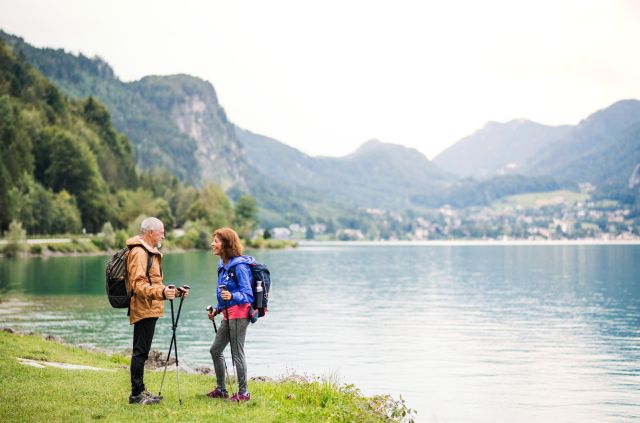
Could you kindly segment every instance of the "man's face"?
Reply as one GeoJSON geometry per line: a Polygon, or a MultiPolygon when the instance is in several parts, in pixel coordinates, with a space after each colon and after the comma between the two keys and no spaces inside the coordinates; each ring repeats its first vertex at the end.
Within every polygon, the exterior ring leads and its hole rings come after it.
{"type": "Polygon", "coordinates": [[[157,230],[151,230],[151,236],[152,244],[156,246],[157,248],[161,248],[161,244],[163,239],[165,239],[165,234],[164,227],[163,225],[157,230]]]}

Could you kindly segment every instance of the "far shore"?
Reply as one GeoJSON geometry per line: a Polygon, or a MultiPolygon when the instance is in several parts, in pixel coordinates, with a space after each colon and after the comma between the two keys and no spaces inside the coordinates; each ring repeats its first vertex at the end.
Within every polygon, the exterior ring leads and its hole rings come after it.
{"type": "Polygon", "coordinates": [[[577,245],[640,245],[640,239],[630,240],[585,239],[565,240],[526,240],[522,239],[504,240],[488,239],[484,240],[474,240],[456,239],[454,240],[390,240],[370,241],[366,240],[354,241],[315,241],[311,240],[299,241],[299,247],[328,246],[521,246],[577,245]]]}
{"type": "MultiPolygon", "coordinates": [[[[510,239],[485,239],[477,240],[453,239],[451,240],[355,240],[351,241],[329,240],[318,241],[314,240],[296,240],[297,246],[302,248],[309,247],[365,247],[378,246],[383,247],[396,246],[400,247],[407,246],[429,246],[433,247],[446,246],[458,246],[469,247],[480,246],[484,247],[489,246],[562,246],[595,245],[640,245],[640,239],[621,240],[617,239],[592,239],[538,240],[510,239]]],[[[113,254],[118,250],[115,249],[87,252],[62,252],[45,249],[40,253],[24,252],[20,257],[33,258],[90,256],[108,256],[113,254]]],[[[31,245],[72,242],[71,238],[41,238],[37,239],[28,239],[26,244],[31,245]]],[[[162,252],[171,254],[204,251],[209,251],[201,249],[186,249],[173,247],[162,252]]],[[[247,246],[247,250],[254,250],[259,248],[247,246]]],[[[0,246],[5,244],[7,240],[0,240],[0,246]]],[[[6,257],[0,253],[0,258],[6,257]]]]}

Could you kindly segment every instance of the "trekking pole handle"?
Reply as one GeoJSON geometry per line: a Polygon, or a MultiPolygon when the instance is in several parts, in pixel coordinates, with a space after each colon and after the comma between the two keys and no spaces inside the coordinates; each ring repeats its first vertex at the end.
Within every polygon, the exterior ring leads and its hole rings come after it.
{"type": "Polygon", "coordinates": [[[177,288],[178,291],[181,297],[182,297],[184,293],[185,293],[191,289],[189,285],[184,284],[184,285],[181,286],[177,288]]]}

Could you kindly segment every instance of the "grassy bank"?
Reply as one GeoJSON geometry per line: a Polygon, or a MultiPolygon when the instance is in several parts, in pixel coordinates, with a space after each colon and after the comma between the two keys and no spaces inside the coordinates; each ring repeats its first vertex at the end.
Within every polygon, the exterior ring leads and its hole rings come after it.
{"type": "MultiPolygon", "coordinates": [[[[344,421],[367,422],[399,421],[407,410],[402,402],[393,401],[388,397],[364,398],[353,386],[340,386],[336,383],[316,381],[295,382],[291,381],[267,382],[250,381],[249,387],[253,398],[250,402],[239,404],[207,398],[204,394],[214,387],[214,378],[208,375],[181,374],[180,382],[183,405],[178,404],[176,374],[168,372],[163,391],[165,398],[161,404],[152,406],[129,405],[127,401],[129,390],[128,357],[92,352],[46,340],[36,336],[17,335],[0,331],[0,422],[40,421],[55,422],[97,421],[128,422],[169,421],[274,422],[344,421]],[[21,364],[17,358],[99,367],[108,371],[82,370],[69,370],[49,367],[39,368],[21,364]]],[[[148,388],[157,393],[163,372],[146,371],[145,378],[148,388]]]]}

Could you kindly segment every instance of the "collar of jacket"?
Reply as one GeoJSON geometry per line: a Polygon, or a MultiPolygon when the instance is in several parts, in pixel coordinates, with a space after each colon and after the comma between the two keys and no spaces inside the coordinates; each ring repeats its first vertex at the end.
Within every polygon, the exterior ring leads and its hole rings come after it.
{"type": "Polygon", "coordinates": [[[127,245],[130,247],[137,245],[141,246],[150,253],[162,256],[163,254],[158,249],[158,248],[149,244],[142,238],[138,235],[138,236],[132,238],[127,241],[127,245]]]}

